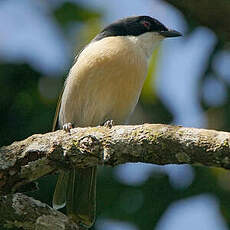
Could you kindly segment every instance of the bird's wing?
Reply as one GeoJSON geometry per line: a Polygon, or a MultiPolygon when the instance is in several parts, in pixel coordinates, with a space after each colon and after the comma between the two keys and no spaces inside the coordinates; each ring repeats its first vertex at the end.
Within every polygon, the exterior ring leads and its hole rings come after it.
{"type": "Polygon", "coordinates": [[[62,96],[65,86],[64,86],[59,96],[57,105],[55,114],[53,122],[52,131],[53,131],[57,130],[58,124],[58,118],[61,104],[61,100],[62,96]]]}
{"type": "MultiPolygon", "coordinates": [[[[52,131],[55,131],[57,129],[58,123],[58,118],[60,109],[62,96],[64,91],[66,82],[65,82],[64,86],[59,96],[58,100],[55,114],[53,122],[52,131]]],[[[74,61],[72,66],[74,66],[74,65],[77,61],[79,56],[86,46],[75,56],[74,61]]]]}

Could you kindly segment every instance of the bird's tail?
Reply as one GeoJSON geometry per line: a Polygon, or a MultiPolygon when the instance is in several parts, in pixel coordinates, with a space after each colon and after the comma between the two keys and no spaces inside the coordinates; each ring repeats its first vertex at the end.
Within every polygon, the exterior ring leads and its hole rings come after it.
{"type": "Polygon", "coordinates": [[[61,172],[59,176],[54,194],[53,201],[53,207],[57,209],[64,207],[66,203],[67,215],[69,216],[77,223],[79,223],[89,227],[93,224],[95,219],[96,203],[96,171],[97,167],[92,167],[88,168],[79,168],[74,169],[69,172],[61,172]]]}

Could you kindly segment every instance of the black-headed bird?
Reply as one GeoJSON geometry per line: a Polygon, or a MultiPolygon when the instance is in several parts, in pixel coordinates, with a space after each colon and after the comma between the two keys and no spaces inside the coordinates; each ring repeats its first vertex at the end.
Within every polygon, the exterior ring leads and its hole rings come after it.
{"type": "MultiPolygon", "coordinates": [[[[125,124],[137,104],[147,72],[148,66],[148,61],[154,50],[164,38],[182,36],[179,32],[169,29],[157,20],[148,16],[137,16],[122,19],[111,24],[104,29],[81,51],[69,73],[65,83],[55,119],[54,127],[63,128],[68,131],[73,127],[83,127],[100,125],[112,120],[116,124],[125,124]]],[[[60,172],[53,199],[53,207],[57,209],[66,205],[67,213],[75,222],[89,227],[93,224],[95,219],[96,197],[96,167],[91,167],[87,168],[78,168],[72,169],[68,172],[60,172]]]]}

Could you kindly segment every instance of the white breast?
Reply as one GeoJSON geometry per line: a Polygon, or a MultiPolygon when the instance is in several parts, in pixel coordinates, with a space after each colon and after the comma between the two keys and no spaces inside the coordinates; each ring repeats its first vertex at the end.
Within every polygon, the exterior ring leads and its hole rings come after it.
{"type": "Polygon", "coordinates": [[[148,32],[143,34],[142,34],[138,36],[128,36],[128,39],[138,48],[142,49],[142,50],[145,54],[147,59],[149,59],[151,56],[154,50],[158,47],[160,43],[160,42],[165,38],[158,33],[154,32],[148,32]]]}
{"type": "Polygon", "coordinates": [[[156,44],[150,44],[150,38],[153,38],[153,35],[147,34],[136,37],[121,36],[113,37],[108,37],[98,41],[90,43],[82,52],[73,66],[67,79],[62,99],[59,118],[59,122],[61,126],[65,123],[70,122],[77,126],[93,126],[101,124],[108,119],[112,119],[118,124],[124,123],[134,109],[139,98],[146,74],[147,74],[148,57],[150,56],[150,50],[154,49],[156,44]]]}

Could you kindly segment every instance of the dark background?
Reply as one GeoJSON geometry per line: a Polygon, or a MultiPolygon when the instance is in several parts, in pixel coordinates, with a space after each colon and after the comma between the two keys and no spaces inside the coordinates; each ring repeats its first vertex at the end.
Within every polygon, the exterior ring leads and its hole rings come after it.
{"type": "MultiPolygon", "coordinates": [[[[166,25],[184,33],[184,37],[164,41],[163,45],[154,53],[150,63],[150,68],[139,104],[131,120],[132,124],[139,124],[147,122],[184,125],[230,131],[230,42],[230,0],[199,1],[187,0],[181,1],[177,0],[159,1],[154,0],[116,1],[56,1],[0,0],[0,146],[9,144],[17,140],[21,140],[33,134],[50,132],[55,111],[57,100],[65,78],[77,52],[98,33],[103,26],[121,17],[146,14],[157,18],[166,25]]],[[[111,229],[144,230],[155,229],[160,230],[199,229],[224,230],[230,228],[230,177],[228,171],[219,169],[194,166],[158,166],[143,164],[126,164],[114,168],[100,167],[98,175],[97,200],[97,222],[92,229],[103,230],[111,229]]],[[[34,197],[50,204],[56,180],[56,176],[48,176],[39,180],[39,190],[29,194],[34,197]]]]}

